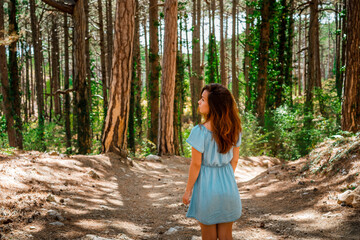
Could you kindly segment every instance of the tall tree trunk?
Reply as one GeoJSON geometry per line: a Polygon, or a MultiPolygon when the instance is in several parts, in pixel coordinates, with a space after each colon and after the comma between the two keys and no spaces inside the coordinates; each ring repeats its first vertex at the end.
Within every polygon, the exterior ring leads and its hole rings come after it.
{"type": "Polygon", "coordinates": [[[193,0],[193,31],[192,46],[193,44],[192,53],[192,67],[191,84],[192,88],[191,92],[192,94],[191,98],[192,106],[192,120],[195,126],[197,124],[201,121],[201,115],[197,113],[198,103],[198,98],[200,90],[202,83],[200,63],[201,59],[200,58],[201,55],[200,50],[200,14],[198,13],[200,9],[200,0],[193,0]]]}
{"type": "MultiPolygon", "coordinates": [[[[345,65],[346,59],[346,50],[347,48],[346,43],[347,45],[346,36],[348,27],[347,24],[346,18],[344,15],[342,18],[342,26],[341,33],[342,43],[341,52],[341,61],[340,65],[343,66],[345,65]]],[[[344,85],[345,71],[340,71],[339,85],[343,86],[344,85]]],[[[347,0],[343,0],[343,9],[347,9],[347,0]]],[[[342,98],[344,93],[342,88],[342,98]]]]}
{"type": "Polygon", "coordinates": [[[164,9],[165,15],[164,47],[163,64],[162,62],[163,69],[161,89],[160,115],[158,139],[158,151],[159,155],[173,155],[175,151],[173,139],[174,129],[173,123],[174,111],[174,94],[175,86],[176,64],[177,35],[177,0],[166,0],[164,9]]]}
{"type": "MultiPolygon", "coordinates": [[[[313,90],[315,85],[319,89],[321,89],[321,75],[320,64],[319,41],[319,29],[318,8],[318,0],[312,0],[310,3],[310,15],[309,38],[308,59],[309,73],[307,80],[306,98],[305,107],[305,114],[310,118],[306,122],[308,126],[311,120],[311,116],[313,113],[313,90]]],[[[319,99],[320,101],[320,111],[323,116],[325,115],[324,110],[324,106],[320,95],[319,99]]]]}
{"type": "MultiPolygon", "coordinates": [[[[69,79],[69,37],[68,24],[67,13],[65,13],[64,16],[64,58],[65,62],[64,67],[64,86],[65,90],[70,88],[69,79]]],[[[66,143],[67,151],[65,152],[71,153],[71,136],[70,115],[70,94],[68,93],[69,94],[65,94],[65,104],[64,108],[65,118],[66,143]]]]}
{"type": "Polygon", "coordinates": [[[15,121],[14,125],[15,129],[16,141],[16,147],[22,150],[23,146],[22,126],[21,109],[20,85],[19,70],[17,61],[17,51],[18,31],[18,26],[16,18],[16,11],[17,0],[10,0],[8,4],[9,4],[9,35],[15,39],[9,44],[9,69],[10,73],[9,76],[10,98],[12,99],[13,107],[12,105],[13,111],[13,116],[15,121]]]}
{"type": "Polygon", "coordinates": [[[136,0],[137,8],[137,12],[138,14],[136,16],[137,22],[135,22],[135,26],[137,30],[137,35],[135,39],[136,41],[136,52],[137,50],[136,57],[136,62],[137,62],[135,71],[137,76],[135,84],[135,108],[136,126],[137,138],[140,139],[142,138],[142,109],[141,105],[142,85],[142,77],[141,79],[142,73],[141,57],[140,38],[140,11],[141,11],[138,0],[136,0]]]}
{"type": "MultiPolygon", "coordinates": [[[[30,103],[31,99],[30,80],[29,65],[29,59],[31,62],[31,56],[29,52],[30,47],[28,43],[26,43],[25,57],[25,66],[26,64],[25,74],[26,84],[25,89],[26,107],[26,111],[29,118],[31,118],[31,113],[30,109],[31,109],[30,103]]],[[[27,37],[28,39],[28,36],[27,37]]]]}
{"type": "Polygon", "coordinates": [[[159,60],[159,49],[158,28],[159,24],[158,7],[158,0],[149,0],[149,19],[150,47],[149,52],[150,72],[149,87],[150,111],[151,115],[150,117],[151,121],[149,131],[149,140],[155,144],[157,144],[158,131],[159,121],[159,76],[160,76],[159,72],[161,68],[159,60]]]}
{"type": "MultiPolygon", "coordinates": [[[[335,14],[335,23],[336,29],[335,42],[335,75],[336,83],[337,95],[340,101],[342,100],[342,84],[340,81],[340,57],[341,35],[341,34],[337,31],[341,29],[341,21],[339,21],[338,14],[335,14]]],[[[341,6],[339,10],[339,7],[340,3],[335,3],[335,11],[340,12],[341,12],[341,6]]]]}
{"type": "Polygon", "coordinates": [[[57,27],[58,18],[55,13],[52,16],[51,40],[52,42],[51,47],[52,45],[52,53],[51,57],[52,69],[52,91],[54,95],[53,97],[54,101],[54,113],[58,118],[61,114],[61,107],[60,98],[59,94],[55,94],[58,89],[59,91],[60,87],[60,82],[59,61],[59,39],[57,27]]]}
{"type": "MultiPolygon", "coordinates": [[[[14,110],[12,105],[10,87],[8,76],[8,71],[5,46],[0,44],[0,77],[2,90],[3,104],[3,110],[5,114],[6,122],[6,126],[8,135],[9,145],[12,147],[17,147],[16,135],[14,123],[14,110]]],[[[0,41],[4,40],[5,25],[4,27],[4,0],[0,0],[0,41]]]]}
{"type": "Polygon", "coordinates": [[[293,104],[293,96],[292,98],[293,92],[293,77],[292,73],[293,65],[293,54],[294,24],[294,0],[290,0],[288,4],[288,11],[287,13],[289,17],[289,21],[287,31],[286,55],[285,62],[285,73],[284,80],[287,87],[288,85],[289,91],[289,95],[288,93],[287,99],[291,107],[293,104]]]}
{"type": "MultiPolygon", "coordinates": [[[[52,62],[51,58],[53,54],[51,51],[52,44],[51,41],[50,36],[51,38],[51,33],[48,33],[48,49],[47,47],[48,53],[48,68],[49,74],[50,88],[49,98],[50,96],[49,117],[49,122],[52,122],[53,104],[53,95],[54,89],[53,84],[52,64],[52,62]]],[[[47,89],[46,85],[46,77],[44,78],[45,84],[45,89],[47,89]]],[[[46,106],[47,99],[45,96],[45,104],[46,106]]]]}
{"type": "Polygon", "coordinates": [[[145,43],[145,55],[146,73],[145,75],[146,77],[145,83],[146,87],[146,92],[147,108],[146,112],[147,116],[145,126],[146,138],[149,139],[150,130],[149,127],[149,121],[151,113],[150,112],[150,105],[149,107],[150,102],[149,93],[150,95],[149,82],[149,76],[150,72],[149,65],[149,57],[148,44],[147,25],[147,17],[145,16],[143,20],[144,35],[145,43]]]}
{"type": "Polygon", "coordinates": [[[261,16],[260,37],[259,58],[258,67],[259,65],[258,76],[257,88],[256,109],[257,115],[260,126],[264,126],[265,114],[265,107],[267,79],[268,52],[269,47],[270,27],[270,21],[272,9],[272,0],[263,0],[261,8],[261,16]]]}
{"type": "Polygon", "coordinates": [[[301,96],[301,64],[301,39],[302,41],[301,34],[301,26],[302,28],[301,19],[302,14],[299,14],[298,34],[298,57],[297,61],[298,67],[298,96],[301,96]]]}
{"type": "Polygon", "coordinates": [[[102,152],[114,152],[125,158],[127,157],[127,132],[129,111],[130,89],[132,74],[131,68],[133,53],[135,14],[135,0],[127,0],[125,1],[117,1],[115,24],[114,52],[112,68],[112,75],[110,93],[110,99],[102,141],[102,152]]]}
{"type": "Polygon", "coordinates": [[[89,109],[87,80],[86,59],[86,43],[85,39],[86,33],[86,18],[84,6],[84,0],[78,0],[74,8],[73,19],[74,17],[74,29],[75,37],[74,35],[75,57],[75,80],[76,84],[77,120],[78,140],[79,154],[85,154],[90,153],[91,149],[91,133],[90,122],[89,109]]]}
{"type": "Polygon", "coordinates": [[[226,65],[225,49],[224,36],[224,25],[223,0],[221,0],[219,1],[220,9],[220,66],[221,84],[226,87],[227,87],[227,81],[225,65],[226,65]]]}
{"type": "Polygon", "coordinates": [[[111,73],[112,68],[113,46],[114,45],[113,40],[114,42],[113,35],[113,26],[112,7],[112,0],[105,0],[106,2],[106,16],[107,30],[106,28],[107,36],[107,65],[106,63],[107,69],[107,76],[108,80],[107,81],[107,85],[108,87],[111,86],[110,82],[112,78],[111,73]]]}
{"type": "MultiPolygon", "coordinates": [[[[308,67],[307,63],[308,57],[308,51],[305,51],[303,63],[303,88],[305,95],[305,102],[306,100],[307,83],[308,67]]],[[[308,23],[308,19],[307,14],[305,11],[304,28],[304,49],[309,47],[308,44],[308,40],[307,42],[308,36],[308,32],[306,27],[308,23]]]]}
{"type": "Polygon", "coordinates": [[[346,6],[346,25],[352,27],[347,27],[347,31],[346,38],[347,36],[346,49],[346,61],[345,63],[346,67],[344,87],[344,94],[342,106],[342,130],[346,131],[350,131],[355,133],[360,131],[360,77],[360,22],[360,1],[347,1],[346,6]]]}
{"type": "Polygon", "coordinates": [[[232,68],[232,92],[238,107],[239,109],[239,83],[237,75],[236,62],[236,38],[237,40],[236,33],[236,22],[237,14],[236,16],[237,3],[238,1],[237,0],[233,0],[232,5],[232,47],[231,51],[232,65],[231,70],[232,68]]]}
{"type": "Polygon", "coordinates": [[[140,51],[140,13],[139,4],[138,0],[135,0],[136,10],[135,19],[134,42],[134,46],[132,68],[131,94],[130,97],[130,111],[129,115],[128,136],[129,147],[134,154],[136,150],[136,145],[135,138],[141,134],[141,108],[140,103],[141,99],[140,95],[141,91],[141,67],[140,58],[141,60],[140,51]],[[136,136],[135,136],[137,132],[139,134],[136,136]]]}
{"type": "Polygon", "coordinates": [[[250,15],[252,15],[252,10],[248,3],[246,3],[246,20],[245,39],[245,46],[244,53],[245,57],[244,64],[244,78],[246,85],[246,90],[245,88],[246,96],[245,109],[246,111],[250,111],[251,105],[251,92],[250,90],[251,88],[249,80],[250,59],[250,22],[251,20],[250,15]]]}
{"type": "Polygon", "coordinates": [[[284,96],[283,95],[283,87],[285,79],[285,60],[286,42],[286,38],[287,16],[287,1],[285,0],[280,0],[282,8],[280,17],[279,36],[279,45],[278,54],[279,54],[278,58],[279,64],[279,74],[277,74],[277,79],[275,99],[275,107],[277,108],[282,105],[284,96]]]}
{"type": "MultiPolygon", "coordinates": [[[[92,78],[91,68],[90,57],[91,59],[90,52],[90,42],[89,23],[89,0],[84,0],[85,16],[86,27],[85,34],[85,42],[86,62],[86,74],[87,82],[86,87],[87,85],[87,89],[88,97],[87,95],[88,101],[88,108],[89,113],[92,112],[92,101],[91,82],[91,76],[92,78]]],[[[90,137],[92,134],[92,129],[90,124],[90,137]]]]}
{"type": "Polygon", "coordinates": [[[106,117],[107,109],[108,105],[107,88],[107,80],[106,61],[106,55],[105,44],[104,29],[103,18],[102,1],[98,0],[98,4],[99,22],[99,30],[100,40],[100,44],[101,58],[100,56],[101,64],[101,71],[102,83],[103,101],[104,117],[106,117]]]}

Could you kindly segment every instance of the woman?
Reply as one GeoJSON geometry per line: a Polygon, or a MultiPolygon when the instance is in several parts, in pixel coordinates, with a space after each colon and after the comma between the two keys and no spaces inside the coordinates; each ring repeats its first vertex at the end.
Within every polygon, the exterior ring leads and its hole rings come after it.
{"type": "Polygon", "coordinates": [[[191,132],[189,137],[186,141],[192,146],[192,158],[189,171],[188,181],[185,192],[183,196],[183,204],[190,204],[187,217],[194,218],[198,220],[201,227],[202,239],[210,240],[219,238],[220,240],[227,239],[232,239],[232,225],[234,221],[240,218],[242,209],[240,197],[234,174],[237,164],[239,156],[239,147],[241,143],[241,123],[234,98],[228,89],[219,84],[209,84],[204,87],[201,92],[201,98],[198,103],[199,105],[199,111],[204,118],[204,122],[194,127],[191,132]]]}

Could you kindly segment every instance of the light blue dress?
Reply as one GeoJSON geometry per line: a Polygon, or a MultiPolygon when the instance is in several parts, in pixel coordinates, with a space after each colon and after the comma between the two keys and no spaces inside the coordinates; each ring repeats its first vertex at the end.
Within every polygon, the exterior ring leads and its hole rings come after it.
{"type": "MultiPolygon", "coordinates": [[[[188,143],[197,150],[202,153],[202,159],[201,168],[197,179],[194,185],[189,207],[186,217],[195,218],[202,224],[209,225],[228,222],[232,222],[240,218],[242,208],[240,196],[232,167],[230,163],[233,156],[233,147],[225,154],[219,153],[216,141],[212,137],[212,132],[203,125],[199,124],[194,127],[186,141],[188,143]]],[[[241,132],[236,146],[239,147],[241,143],[241,132]]]]}

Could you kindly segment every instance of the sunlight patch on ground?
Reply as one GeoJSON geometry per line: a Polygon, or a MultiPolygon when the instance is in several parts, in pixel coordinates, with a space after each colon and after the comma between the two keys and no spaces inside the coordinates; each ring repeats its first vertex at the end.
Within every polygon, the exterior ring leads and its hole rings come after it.
{"type": "Polygon", "coordinates": [[[108,226],[105,221],[99,220],[87,220],[83,219],[85,220],[80,220],[74,223],[74,225],[78,226],[85,229],[100,230],[107,227],[108,226]]]}
{"type": "Polygon", "coordinates": [[[119,229],[126,229],[126,231],[132,234],[137,235],[138,235],[138,233],[143,231],[143,227],[141,227],[135,224],[135,223],[123,221],[112,221],[111,224],[109,224],[111,227],[119,229]]]}
{"type": "Polygon", "coordinates": [[[161,193],[150,193],[147,195],[151,198],[159,198],[163,196],[165,194],[161,193]]]}
{"type": "Polygon", "coordinates": [[[124,205],[123,201],[122,201],[118,199],[107,199],[108,202],[114,205],[120,206],[124,206],[124,205]]]}

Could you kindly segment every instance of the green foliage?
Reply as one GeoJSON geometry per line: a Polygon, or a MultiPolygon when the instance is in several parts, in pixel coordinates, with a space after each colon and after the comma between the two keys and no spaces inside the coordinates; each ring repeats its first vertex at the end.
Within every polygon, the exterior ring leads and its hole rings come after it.
{"type": "Polygon", "coordinates": [[[217,50],[215,37],[212,33],[209,40],[209,43],[207,57],[208,63],[206,67],[205,76],[205,80],[206,84],[213,83],[218,83],[220,82],[220,78],[218,73],[219,55],[217,50]]]}
{"type": "Polygon", "coordinates": [[[0,148],[8,148],[9,146],[8,138],[6,130],[7,129],[6,124],[6,122],[5,115],[1,115],[0,118],[0,148]]]}

